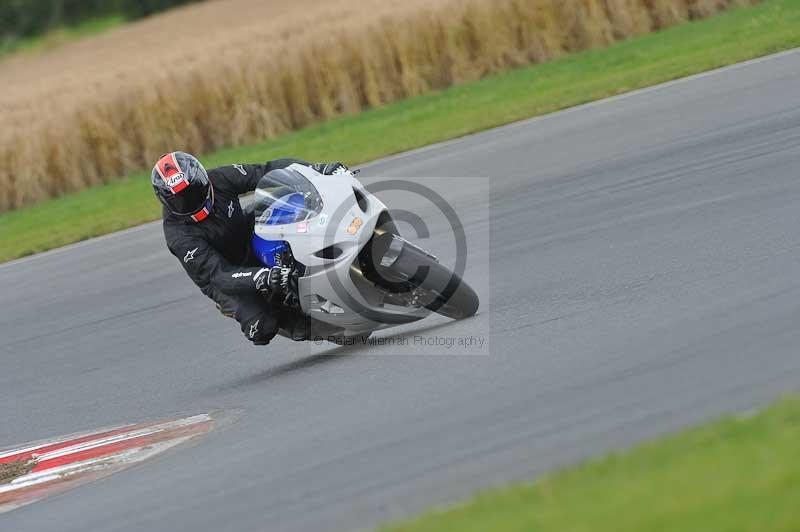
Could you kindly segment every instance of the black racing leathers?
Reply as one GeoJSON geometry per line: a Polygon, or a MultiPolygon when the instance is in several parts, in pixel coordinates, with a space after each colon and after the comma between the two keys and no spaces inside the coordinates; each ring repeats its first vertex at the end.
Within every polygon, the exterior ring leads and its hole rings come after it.
{"type": "Polygon", "coordinates": [[[254,225],[254,216],[243,211],[238,196],[255,190],[260,179],[269,171],[286,167],[293,163],[309,164],[297,159],[281,159],[262,164],[239,164],[212,169],[208,173],[213,188],[214,200],[211,215],[201,222],[195,222],[188,217],[175,215],[164,208],[163,215],[163,228],[168,248],[181,263],[190,277],[205,295],[215,301],[221,312],[227,316],[234,317],[239,321],[246,336],[255,343],[268,343],[278,328],[276,320],[270,315],[266,304],[258,292],[256,276],[262,268],[251,254],[250,243],[254,225]]]}

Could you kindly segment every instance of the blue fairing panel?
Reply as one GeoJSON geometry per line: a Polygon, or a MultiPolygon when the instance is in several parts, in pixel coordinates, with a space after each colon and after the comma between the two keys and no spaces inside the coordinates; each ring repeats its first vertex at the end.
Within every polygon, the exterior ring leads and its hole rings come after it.
{"type": "Polygon", "coordinates": [[[288,250],[288,242],[277,240],[265,240],[254,234],[252,240],[252,248],[255,255],[263,266],[273,267],[277,266],[276,257],[280,256],[288,250]]]}

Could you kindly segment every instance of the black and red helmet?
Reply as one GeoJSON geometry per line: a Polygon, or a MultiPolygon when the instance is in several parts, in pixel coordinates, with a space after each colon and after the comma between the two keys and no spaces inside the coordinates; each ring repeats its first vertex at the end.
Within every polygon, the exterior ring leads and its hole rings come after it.
{"type": "Polygon", "coordinates": [[[210,182],[208,174],[198,159],[191,155],[183,152],[172,152],[161,157],[152,170],[151,181],[157,197],[174,215],[189,216],[196,222],[202,221],[210,215],[213,207],[213,188],[210,182]]]}

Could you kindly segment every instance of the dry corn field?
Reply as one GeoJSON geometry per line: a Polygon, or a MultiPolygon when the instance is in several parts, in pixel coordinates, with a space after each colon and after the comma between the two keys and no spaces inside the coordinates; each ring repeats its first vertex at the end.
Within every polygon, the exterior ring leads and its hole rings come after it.
{"type": "Polygon", "coordinates": [[[709,15],[732,6],[750,4],[759,0],[406,0],[402,2],[379,0],[214,0],[176,10],[38,55],[20,54],[0,61],[0,212],[96,184],[151,165],[157,155],[176,148],[204,154],[221,147],[269,138],[319,121],[479,78],[505,69],[546,61],[570,52],[603,46],[615,41],[709,15]]]}

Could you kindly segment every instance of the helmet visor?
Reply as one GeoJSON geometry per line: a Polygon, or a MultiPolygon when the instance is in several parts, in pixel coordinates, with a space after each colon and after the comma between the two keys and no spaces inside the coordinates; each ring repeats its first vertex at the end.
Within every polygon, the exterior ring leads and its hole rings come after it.
{"type": "Polygon", "coordinates": [[[190,215],[195,213],[202,209],[209,197],[210,191],[210,184],[207,178],[205,179],[195,179],[190,182],[189,186],[177,193],[164,197],[164,201],[173,213],[179,215],[190,215]]]}

